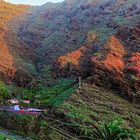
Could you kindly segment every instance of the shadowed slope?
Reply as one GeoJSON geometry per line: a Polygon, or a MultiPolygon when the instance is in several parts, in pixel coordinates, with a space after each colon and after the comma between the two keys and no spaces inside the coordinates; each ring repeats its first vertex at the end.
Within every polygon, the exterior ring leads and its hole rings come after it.
{"type": "MultiPolygon", "coordinates": [[[[17,77],[20,79],[22,76],[21,72],[26,73],[31,73],[27,70],[28,68],[28,64],[32,63],[32,60],[29,60],[29,56],[30,52],[18,37],[17,37],[15,28],[10,24],[13,20],[15,21],[18,17],[23,15],[29,8],[29,6],[19,5],[20,6],[10,4],[2,1],[0,3],[0,22],[1,20],[0,27],[0,65],[1,79],[5,80],[7,83],[10,80],[14,79],[17,77]],[[19,73],[18,75],[19,71],[21,71],[20,74],[19,73]]],[[[16,21],[15,24],[17,24],[16,21]]],[[[20,84],[20,81],[19,82],[20,84]]]]}

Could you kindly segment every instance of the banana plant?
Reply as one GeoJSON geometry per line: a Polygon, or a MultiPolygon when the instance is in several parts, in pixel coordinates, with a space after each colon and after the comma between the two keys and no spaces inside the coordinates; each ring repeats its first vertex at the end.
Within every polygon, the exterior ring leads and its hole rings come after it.
{"type": "Polygon", "coordinates": [[[96,140],[138,140],[136,133],[134,130],[135,129],[127,128],[122,127],[122,123],[123,124],[122,120],[115,120],[113,121],[108,124],[103,124],[103,126],[102,127],[98,127],[94,125],[95,130],[94,128],[93,133],[93,138],[91,139],[96,140]]]}

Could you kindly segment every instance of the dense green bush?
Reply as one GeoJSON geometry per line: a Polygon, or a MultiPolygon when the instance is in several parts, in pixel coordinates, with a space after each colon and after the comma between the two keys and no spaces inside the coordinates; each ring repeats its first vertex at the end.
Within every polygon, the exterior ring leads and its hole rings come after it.
{"type": "Polygon", "coordinates": [[[9,89],[8,86],[6,86],[1,80],[0,82],[0,101],[1,103],[8,98],[9,89]]]}
{"type": "Polygon", "coordinates": [[[136,132],[132,129],[122,127],[122,122],[119,118],[118,120],[115,120],[111,122],[108,124],[104,124],[100,127],[95,126],[94,125],[95,129],[93,132],[93,138],[91,139],[96,140],[98,140],[96,139],[101,140],[127,140],[125,139],[130,140],[137,140],[136,132]]]}
{"type": "Polygon", "coordinates": [[[19,134],[26,136],[28,136],[39,139],[44,139],[44,136],[46,139],[48,132],[48,123],[44,120],[43,120],[39,117],[35,116],[27,115],[18,114],[6,112],[1,111],[0,114],[0,120],[3,120],[1,121],[0,122],[0,126],[1,126],[6,129],[11,130],[19,134]]]}

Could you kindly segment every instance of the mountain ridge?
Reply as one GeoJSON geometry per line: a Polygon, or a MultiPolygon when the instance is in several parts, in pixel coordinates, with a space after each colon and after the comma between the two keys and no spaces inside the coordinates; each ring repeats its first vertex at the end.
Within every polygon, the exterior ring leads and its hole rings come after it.
{"type": "MultiPolygon", "coordinates": [[[[132,94],[139,91],[139,41],[138,37],[139,33],[140,4],[139,0],[131,1],[125,1],[116,0],[112,1],[108,0],[105,1],[101,0],[97,1],[87,0],[78,1],[80,0],[73,0],[69,1],[65,1],[60,3],[47,3],[42,6],[32,7],[28,8],[23,16],[17,18],[10,23],[8,23],[11,28],[15,33],[17,37],[19,42],[23,44],[28,51],[31,51],[31,57],[27,60],[25,56],[25,66],[27,61],[28,61],[33,71],[39,70],[37,72],[42,73],[46,67],[51,67],[51,74],[60,77],[71,77],[77,79],[79,75],[85,78],[93,75],[93,83],[104,85],[101,83],[106,80],[106,74],[110,80],[109,79],[108,87],[111,83],[111,87],[121,92],[125,92],[128,94],[132,94]],[[129,42],[134,42],[132,43],[129,46],[129,42]],[[33,58],[32,63],[30,60],[33,58]],[[116,78],[113,76],[116,75],[116,78]],[[136,64],[132,64],[136,62],[136,64]]],[[[36,75],[35,73],[32,75],[36,75]]]]}

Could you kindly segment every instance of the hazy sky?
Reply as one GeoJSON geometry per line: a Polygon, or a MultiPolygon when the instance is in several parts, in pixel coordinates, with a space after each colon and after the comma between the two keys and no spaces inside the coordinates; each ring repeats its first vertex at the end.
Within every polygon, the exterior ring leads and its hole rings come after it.
{"type": "Polygon", "coordinates": [[[5,0],[5,1],[16,4],[25,4],[36,5],[40,5],[44,4],[48,2],[56,2],[54,3],[59,2],[65,1],[63,0],[5,0]]]}

